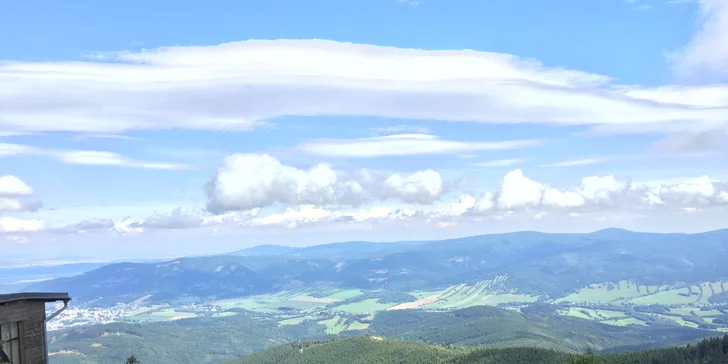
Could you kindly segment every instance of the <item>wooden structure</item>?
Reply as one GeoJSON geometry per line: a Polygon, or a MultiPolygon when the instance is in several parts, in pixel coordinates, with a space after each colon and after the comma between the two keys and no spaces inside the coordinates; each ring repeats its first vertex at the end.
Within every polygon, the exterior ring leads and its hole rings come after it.
{"type": "Polygon", "coordinates": [[[46,343],[46,327],[45,323],[67,308],[68,303],[71,299],[67,293],[17,293],[0,295],[0,363],[21,364],[47,364],[48,358],[46,343]],[[61,300],[64,304],[62,309],[46,318],[45,304],[49,302],[56,302],[61,300]]]}

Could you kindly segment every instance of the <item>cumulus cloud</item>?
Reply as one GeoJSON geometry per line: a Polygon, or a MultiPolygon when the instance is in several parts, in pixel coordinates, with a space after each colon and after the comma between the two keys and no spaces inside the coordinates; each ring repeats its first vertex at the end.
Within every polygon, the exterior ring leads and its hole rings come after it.
{"type": "MultiPolygon", "coordinates": [[[[249,130],[266,121],[288,115],[338,115],[493,123],[543,123],[553,125],[577,125],[610,126],[616,130],[663,131],[667,128],[709,130],[725,124],[728,103],[706,108],[702,102],[687,104],[698,93],[713,92],[725,95],[726,85],[717,85],[710,89],[683,87],[684,101],[672,102],[650,97],[655,89],[643,88],[643,97],[634,97],[623,90],[632,86],[613,84],[611,77],[575,70],[547,67],[536,61],[522,59],[513,55],[467,50],[422,50],[347,43],[323,40],[250,40],[212,46],[190,47],[167,47],[148,50],[93,54],[84,62],[41,62],[9,61],[0,63],[0,84],[5,86],[0,98],[0,130],[12,132],[68,131],[86,133],[119,133],[130,130],[188,129],[249,130]]],[[[702,0],[710,20],[687,49],[679,64],[694,65],[705,59],[717,72],[724,63],[720,51],[726,49],[720,37],[725,11],[721,0],[702,0]]],[[[720,97],[711,95],[707,99],[715,100],[720,97]]]]}
{"type": "Polygon", "coordinates": [[[61,228],[49,229],[41,220],[0,219],[0,233],[29,234],[33,232],[71,233],[105,232],[123,235],[132,235],[159,230],[238,228],[293,228],[318,224],[378,224],[415,222],[429,224],[435,227],[454,227],[463,222],[478,222],[486,218],[499,220],[517,217],[540,220],[545,219],[568,219],[576,221],[619,221],[640,218],[656,213],[695,213],[721,207],[728,207],[728,184],[705,176],[676,182],[644,183],[632,183],[629,178],[614,176],[587,176],[572,186],[556,187],[528,178],[519,168],[505,174],[498,189],[477,195],[472,194],[450,195],[449,201],[442,201],[429,205],[406,205],[385,206],[375,203],[359,208],[331,205],[325,206],[309,203],[289,202],[278,211],[272,210],[264,214],[257,208],[244,211],[231,211],[213,214],[201,209],[176,209],[167,213],[158,212],[149,217],[138,219],[128,217],[116,222],[102,219],[85,221],[61,228]]]}
{"type": "Polygon", "coordinates": [[[139,223],[134,225],[139,228],[162,229],[180,229],[197,228],[203,225],[204,219],[198,214],[191,213],[178,208],[170,213],[166,214],[155,213],[155,214],[139,223]]]}
{"type": "Polygon", "coordinates": [[[403,221],[412,219],[419,216],[424,216],[421,210],[405,209],[399,209],[380,206],[376,206],[366,209],[362,209],[351,211],[344,211],[336,209],[331,209],[323,208],[312,205],[304,205],[294,208],[286,208],[284,211],[263,216],[251,218],[239,224],[240,226],[275,227],[295,228],[300,226],[321,223],[347,223],[384,222],[403,221]]]}
{"type": "Polygon", "coordinates": [[[323,205],[344,205],[355,206],[368,201],[395,199],[410,203],[418,203],[425,204],[434,202],[447,192],[447,187],[438,173],[432,170],[419,171],[411,174],[385,174],[368,170],[346,171],[335,170],[325,164],[316,165],[306,170],[283,164],[272,156],[265,154],[235,154],[226,158],[214,177],[207,185],[206,192],[208,198],[207,209],[212,212],[218,213],[226,211],[242,211],[279,204],[298,205],[306,204],[323,205]]]}
{"type": "Polygon", "coordinates": [[[683,80],[695,80],[710,83],[720,80],[728,80],[728,3],[724,0],[696,0],[699,10],[698,29],[685,48],[670,57],[676,74],[683,80]]]}
{"type": "Polygon", "coordinates": [[[8,176],[0,176],[0,195],[7,196],[18,196],[29,195],[33,193],[33,189],[28,185],[17,177],[10,175],[8,176]]]}
{"type": "Polygon", "coordinates": [[[36,201],[29,201],[27,198],[33,194],[33,188],[28,185],[16,176],[8,175],[4,176],[0,176],[0,212],[10,212],[35,211],[41,207],[41,203],[36,201]]]}
{"type": "Polygon", "coordinates": [[[325,139],[309,142],[299,145],[299,149],[307,153],[321,156],[334,157],[366,158],[386,156],[395,156],[441,154],[454,154],[465,152],[492,150],[503,150],[525,148],[541,145],[543,141],[528,140],[488,141],[458,141],[444,140],[434,135],[422,134],[400,134],[386,136],[343,140],[325,139]]]}
{"type": "Polygon", "coordinates": [[[189,168],[189,166],[174,163],[143,161],[135,160],[116,153],[101,151],[71,150],[47,149],[24,145],[0,143],[0,156],[31,155],[49,157],[64,163],[87,165],[103,165],[155,169],[164,169],[173,170],[189,168]]]}
{"type": "Polygon", "coordinates": [[[45,223],[40,220],[26,220],[10,217],[2,217],[0,220],[0,233],[9,233],[32,232],[42,231],[45,227],[45,223]]]}
{"type": "Polygon", "coordinates": [[[667,208],[680,209],[692,207],[708,207],[727,204],[728,184],[705,177],[685,181],[681,183],[653,185],[633,185],[629,179],[612,176],[592,176],[583,178],[578,185],[568,188],[554,188],[526,177],[519,168],[506,174],[502,180],[498,191],[484,196],[473,205],[480,213],[485,212],[519,210],[527,209],[542,211],[546,209],[577,212],[582,211],[611,211],[623,209],[634,210],[643,210],[655,208],[667,208]]]}

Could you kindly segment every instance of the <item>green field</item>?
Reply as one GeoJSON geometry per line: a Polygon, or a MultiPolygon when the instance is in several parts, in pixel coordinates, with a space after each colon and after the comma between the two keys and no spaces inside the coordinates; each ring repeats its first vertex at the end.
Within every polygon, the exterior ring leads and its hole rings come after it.
{"type": "Polygon", "coordinates": [[[480,281],[473,284],[464,284],[454,285],[441,290],[421,291],[411,292],[411,294],[422,301],[414,307],[407,308],[423,308],[430,309],[434,308],[445,309],[452,309],[463,308],[481,305],[493,305],[526,302],[535,302],[539,297],[519,293],[514,290],[504,290],[498,285],[506,280],[508,276],[499,276],[494,279],[480,281]]]}
{"type": "Polygon", "coordinates": [[[279,321],[279,325],[296,325],[308,320],[314,319],[314,317],[310,316],[298,316],[300,317],[296,317],[283,320],[279,321]]]}
{"type": "Polygon", "coordinates": [[[198,316],[197,314],[190,312],[182,312],[178,311],[173,308],[163,308],[165,309],[151,310],[146,312],[135,316],[128,317],[129,320],[144,322],[167,321],[189,318],[193,318],[198,316]]]}
{"type": "Polygon", "coordinates": [[[654,304],[673,305],[695,305],[708,304],[712,295],[724,292],[723,287],[727,286],[721,282],[708,282],[687,286],[647,286],[628,281],[622,281],[615,283],[609,283],[593,284],[561,298],[554,300],[554,303],[568,302],[579,304],[625,304],[648,305],[654,304]]]}
{"type": "Polygon", "coordinates": [[[600,321],[601,323],[609,325],[617,326],[621,326],[636,325],[643,326],[647,325],[645,322],[638,319],[632,318],[624,318],[626,319],[612,320],[608,320],[600,321]]]}
{"type": "Polygon", "coordinates": [[[396,305],[396,303],[380,303],[378,298],[373,298],[371,299],[367,299],[360,301],[345,304],[331,307],[331,310],[336,311],[340,311],[352,314],[374,313],[378,311],[382,311],[392,307],[396,305]]]}
{"type": "MultiPolygon", "coordinates": [[[[417,299],[401,302],[382,299],[376,296],[386,297],[387,291],[369,291],[354,289],[340,289],[329,286],[312,286],[273,293],[209,302],[223,311],[212,313],[212,317],[224,317],[237,314],[228,310],[241,309],[274,316],[282,326],[295,325],[311,319],[327,327],[327,333],[336,333],[346,330],[360,330],[367,327],[373,316],[382,311],[393,309],[457,309],[483,305],[493,306],[536,302],[540,297],[504,288],[508,276],[500,276],[493,279],[454,285],[435,290],[408,292],[417,299]],[[346,320],[342,316],[368,314],[370,319],[346,320]],[[319,319],[333,313],[339,315],[323,320],[319,319]]],[[[558,309],[561,315],[599,321],[605,324],[619,326],[647,324],[645,317],[625,309],[629,305],[673,305],[665,312],[657,312],[652,315],[681,326],[698,327],[698,323],[712,324],[714,318],[723,315],[718,309],[703,309],[711,295],[723,292],[723,288],[728,286],[722,282],[709,282],[688,286],[646,286],[627,281],[612,283],[594,284],[555,300],[546,300],[545,303],[570,303],[573,307],[558,309]],[[597,309],[588,305],[609,305],[597,309]]],[[[167,321],[195,317],[195,313],[181,311],[166,305],[138,308],[125,318],[132,321],[167,321]]]]}
{"type": "Polygon", "coordinates": [[[318,321],[319,324],[326,326],[326,334],[334,334],[332,335],[338,334],[343,331],[347,329],[348,325],[346,325],[346,320],[339,316],[335,316],[329,319],[318,321]]]}

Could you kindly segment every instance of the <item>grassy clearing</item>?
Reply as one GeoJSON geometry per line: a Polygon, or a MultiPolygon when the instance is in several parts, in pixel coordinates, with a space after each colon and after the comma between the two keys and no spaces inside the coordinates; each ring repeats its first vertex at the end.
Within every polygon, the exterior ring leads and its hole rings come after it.
{"type": "Polygon", "coordinates": [[[197,317],[197,314],[190,312],[179,312],[172,308],[167,308],[154,311],[150,311],[146,313],[130,317],[128,318],[135,321],[148,322],[170,321],[174,320],[197,317]]]}
{"type": "Polygon", "coordinates": [[[374,312],[386,310],[396,305],[396,303],[379,303],[379,298],[371,298],[373,299],[368,299],[332,307],[331,310],[336,311],[341,311],[353,314],[374,313],[374,312]]]}
{"type": "Polygon", "coordinates": [[[503,294],[488,295],[482,298],[478,303],[490,305],[495,305],[507,303],[530,302],[536,302],[540,296],[534,296],[522,294],[507,293],[503,294]]]}
{"type": "Polygon", "coordinates": [[[602,321],[619,321],[617,319],[625,319],[629,318],[626,313],[621,311],[611,310],[596,309],[576,307],[572,307],[567,310],[559,310],[559,314],[587,319],[602,321]]]}
{"type": "Polygon", "coordinates": [[[334,316],[333,318],[325,320],[318,321],[319,324],[326,326],[326,334],[330,334],[335,335],[347,329],[346,320],[339,316],[334,316]]]}
{"type": "Polygon", "coordinates": [[[606,320],[600,321],[601,323],[609,325],[618,326],[624,326],[633,325],[646,326],[646,323],[644,321],[634,318],[623,318],[625,319],[613,320],[606,320]]]}
{"type": "Polygon", "coordinates": [[[707,282],[689,287],[659,286],[646,286],[627,281],[623,281],[616,283],[609,283],[593,284],[552,302],[557,303],[565,302],[591,304],[635,304],[639,305],[662,304],[676,304],[689,305],[708,304],[710,296],[723,292],[723,282],[707,282]]]}
{"type": "Polygon", "coordinates": [[[628,301],[631,303],[641,305],[660,304],[664,305],[677,304],[693,304],[698,303],[699,295],[695,293],[691,294],[689,288],[681,288],[672,290],[659,292],[655,294],[634,298],[628,301]]]}
{"type": "Polygon", "coordinates": [[[327,296],[326,298],[333,299],[339,301],[341,301],[351,299],[360,296],[364,294],[365,293],[358,289],[356,290],[344,290],[336,292],[327,296]]]}
{"type": "Polygon", "coordinates": [[[676,315],[685,316],[689,315],[703,317],[719,316],[723,314],[718,310],[714,309],[703,311],[696,307],[682,307],[678,308],[671,308],[670,311],[671,313],[676,315]]]}
{"type": "Polygon", "coordinates": [[[238,315],[237,314],[236,312],[219,312],[214,314],[213,313],[212,317],[226,317],[238,315]]]}
{"type": "Polygon", "coordinates": [[[666,320],[669,320],[674,322],[681,326],[684,326],[694,328],[698,328],[698,324],[684,320],[683,318],[675,316],[672,316],[657,314],[654,315],[657,316],[666,320]]]}
{"type": "Polygon", "coordinates": [[[159,310],[166,306],[157,305],[153,305],[151,306],[141,306],[132,311],[127,314],[126,313],[126,317],[131,317],[144,314],[155,310],[159,310]]]}
{"type": "Polygon", "coordinates": [[[362,323],[358,321],[355,321],[348,326],[347,330],[364,330],[368,328],[370,324],[366,323],[362,323]]]}
{"type": "Polygon", "coordinates": [[[575,317],[589,320],[594,319],[594,317],[590,315],[588,309],[583,309],[574,307],[566,310],[557,310],[560,315],[575,317]]]}
{"type": "Polygon", "coordinates": [[[227,310],[235,308],[267,313],[271,313],[278,312],[280,307],[286,307],[301,310],[311,310],[324,307],[332,302],[332,300],[323,299],[311,296],[306,292],[297,291],[285,291],[274,294],[258,295],[243,298],[222,300],[212,302],[212,304],[220,306],[227,310]]]}
{"type": "Polygon", "coordinates": [[[314,319],[314,317],[310,316],[299,316],[301,317],[296,317],[284,320],[278,321],[279,325],[283,326],[284,325],[296,325],[308,320],[314,319]]]}
{"type": "Polygon", "coordinates": [[[606,283],[598,284],[593,284],[581,289],[576,292],[554,301],[556,303],[566,302],[579,303],[608,303],[620,300],[626,300],[642,296],[648,294],[646,289],[638,289],[638,285],[634,284],[630,284],[626,281],[622,281],[617,284],[606,283]]]}
{"type": "Polygon", "coordinates": [[[485,280],[477,282],[473,284],[460,284],[451,286],[441,290],[433,291],[421,291],[411,292],[411,294],[421,300],[438,296],[437,300],[418,306],[418,308],[430,308],[453,309],[463,308],[481,305],[496,305],[504,303],[529,302],[535,302],[540,297],[528,295],[519,294],[515,291],[503,291],[498,289],[498,284],[504,281],[508,277],[504,276],[500,276],[490,280],[485,280]]]}

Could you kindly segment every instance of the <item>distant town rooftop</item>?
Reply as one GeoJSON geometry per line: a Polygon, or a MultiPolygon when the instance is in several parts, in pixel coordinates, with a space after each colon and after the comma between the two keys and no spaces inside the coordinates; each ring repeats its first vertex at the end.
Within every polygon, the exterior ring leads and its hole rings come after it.
{"type": "Polygon", "coordinates": [[[66,293],[48,293],[28,292],[26,293],[0,294],[0,305],[13,302],[20,301],[39,301],[46,302],[65,301],[69,301],[71,300],[70,296],[66,293]]]}

